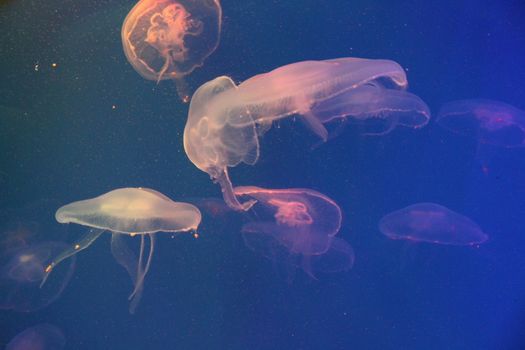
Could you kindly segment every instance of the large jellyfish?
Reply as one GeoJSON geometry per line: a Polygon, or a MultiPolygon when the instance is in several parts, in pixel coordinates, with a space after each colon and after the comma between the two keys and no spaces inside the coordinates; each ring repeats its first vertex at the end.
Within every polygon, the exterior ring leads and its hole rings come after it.
{"type": "Polygon", "coordinates": [[[451,131],[473,137],[476,137],[480,143],[488,144],[496,146],[508,148],[525,146],[525,111],[519,109],[505,103],[496,101],[479,99],[473,99],[469,100],[462,100],[450,102],[444,105],[438,114],[437,121],[439,125],[451,131]]]}
{"type": "Polygon", "coordinates": [[[284,262],[303,269],[309,275],[315,277],[315,272],[334,272],[347,270],[353,266],[354,254],[350,245],[343,240],[335,237],[341,226],[342,216],[340,208],[333,200],[318,192],[308,189],[267,189],[251,186],[234,188],[235,195],[257,201],[252,209],[256,215],[257,219],[244,225],[242,229],[244,241],[249,248],[273,261],[284,262]]]}
{"type": "Polygon", "coordinates": [[[438,204],[432,203],[417,203],[388,214],[381,219],[379,223],[379,229],[383,234],[392,239],[398,239],[422,242],[453,245],[477,245],[483,243],[488,239],[488,235],[484,233],[478,225],[469,218],[438,204]]]}
{"type": "Polygon", "coordinates": [[[112,233],[111,248],[113,254],[117,261],[126,268],[134,283],[134,289],[130,296],[130,313],[134,312],[142,295],[144,279],[149,269],[155,246],[155,232],[177,232],[197,230],[201,220],[201,214],[198,208],[188,203],[175,202],[164,195],[154,190],[143,188],[122,188],[114,190],[95,198],[71,203],[58,209],[55,216],[57,221],[61,223],[76,223],[90,228],[86,235],[56,257],[45,269],[46,274],[50,273],[60,262],[86,248],[94,242],[103,232],[108,231],[112,233]],[[141,241],[139,257],[137,261],[123,240],[124,235],[140,235],[141,241]],[[145,236],[149,236],[150,241],[148,258],[144,263],[145,236]]]}
{"type": "Polygon", "coordinates": [[[40,285],[46,275],[45,270],[55,256],[69,247],[64,243],[51,241],[27,246],[22,246],[1,252],[0,257],[0,309],[6,309],[21,312],[29,312],[41,309],[57,300],[68,283],[74,271],[75,265],[75,257],[59,267],[41,289],[40,285]]]}
{"type": "MultiPolygon", "coordinates": [[[[140,0],[128,14],[123,24],[121,33],[124,51],[128,60],[139,74],[147,79],[157,81],[165,79],[175,79],[180,83],[183,76],[189,74],[197,67],[201,66],[206,58],[215,50],[218,45],[221,28],[221,6],[218,0],[140,0]]],[[[179,93],[183,99],[190,99],[185,91],[178,89],[179,93]]],[[[178,84],[179,88],[184,85],[178,84]]]]}
{"type": "Polygon", "coordinates": [[[252,165],[256,163],[259,156],[259,137],[271,127],[272,122],[293,115],[300,115],[302,120],[323,140],[327,140],[328,132],[324,125],[337,119],[348,118],[364,119],[374,117],[387,120],[387,130],[398,124],[415,128],[426,125],[430,117],[428,106],[416,96],[402,90],[408,85],[404,70],[394,61],[351,58],[342,58],[325,61],[305,61],[284,66],[267,73],[255,76],[237,86],[229,77],[222,76],[204,84],[193,95],[184,134],[184,148],[190,160],[201,170],[208,173],[213,180],[220,184],[225,202],[235,210],[248,210],[254,201],[242,203],[234,196],[228,173],[228,167],[233,167],[242,162],[252,165]]]}
{"type": "Polygon", "coordinates": [[[66,341],[62,331],[57,327],[50,324],[44,323],[26,329],[14,337],[6,346],[6,350],[60,350],[64,348],[66,341]]]}

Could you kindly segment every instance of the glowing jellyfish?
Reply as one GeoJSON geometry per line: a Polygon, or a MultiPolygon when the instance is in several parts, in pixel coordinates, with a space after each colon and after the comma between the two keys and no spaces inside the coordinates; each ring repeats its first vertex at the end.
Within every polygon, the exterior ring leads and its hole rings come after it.
{"type": "Polygon", "coordinates": [[[484,233],[478,225],[470,219],[443,206],[433,203],[418,203],[393,212],[385,216],[380,220],[379,229],[383,234],[392,239],[397,239],[440,244],[457,245],[477,245],[483,243],[488,239],[488,235],[484,233]]]}
{"type": "Polygon", "coordinates": [[[374,118],[391,118],[390,126],[401,125],[420,127],[427,123],[430,115],[427,106],[416,96],[402,91],[407,85],[405,72],[396,62],[385,60],[372,60],[353,58],[341,58],[327,61],[305,61],[284,66],[267,73],[255,76],[237,86],[230,78],[223,76],[206,83],[199,88],[192,97],[187,124],[184,133],[184,145],[186,154],[196,167],[209,174],[212,180],[220,184],[226,203],[235,210],[248,210],[254,201],[240,203],[233,193],[227,167],[234,167],[242,162],[252,165],[256,163],[259,156],[259,138],[277,120],[298,114],[314,133],[327,140],[328,132],[324,125],[337,119],[354,117],[359,119],[374,118]]]}
{"type": "Polygon", "coordinates": [[[340,230],[342,217],[341,210],[335,202],[321,193],[308,189],[265,189],[257,187],[237,187],[233,190],[238,197],[257,201],[252,209],[256,214],[257,219],[244,225],[242,229],[244,239],[247,246],[256,252],[274,261],[284,261],[296,267],[300,267],[310,275],[314,276],[316,271],[333,272],[347,270],[353,266],[354,256],[352,248],[344,240],[334,237],[340,230]]]}
{"type": "Polygon", "coordinates": [[[123,24],[121,33],[124,51],[128,60],[139,74],[147,79],[157,81],[165,79],[180,79],[202,65],[204,61],[218,46],[221,28],[221,8],[219,0],[140,0],[128,14],[123,24]]]}
{"type": "Polygon", "coordinates": [[[17,335],[6,345],[6,350],[60,350],[64,348],[66,341],[62,331],[57,327],[53,325],[44,323],[33,327],[28,328],[17,335]]]}
{"type": "Polygon", "coordinates": [[[449,102],[442,107],[438,115],[437,120],[439,125],[451,131],[469,136],[476,137],[480,143],[489,144],[496,146],[508,148],[513,147],[521,147],[525,146],[525,112],[505,103],[495,101],[478,99],[449,102]]]}
{"type": "Polygon", "coordinates": [[[39,286],[45,277],[44,269],[52,260],[52,258],[68,247],[65,243],[57,242],[46,242],[43,243],[20,247],[10,250],[2,251],[0,261],[0,309],[14,310],[20,312],[29,312],[38,310],[43,308],[57,300],[68,283],[74,271],[75,265],[75,259],[69,260],[68,264],[63,264],[41,289],[39,286]]]}
{"type": "Polygon", "coordinates": [[[156,232],[172,232],[193,231],[197,229],[201,220],[201,214],[198,208],[190,204],[173,201],[164,195],[154,190],[143,188],[124,188],[114,190],[95,198],[71,203],[58,209],[55,216],[57,221],[61,223],[74,223],[90,227],[89,231],[84,237],[57,256],[46,268],[46,274],[50,273],[61,261],[75,254],[91,245],[103,232],[108,231],[112,233],[111,248],[116,261],[123,265],[131,276],[135,287],[129,298],[131,302],[129,312],[133,313],[140,300],[142,294],[144,279],[149,269],[154,250],[156,232]],[[140,252],[138,262],[121,237],[126,235],[132,236],[140,235],[141,239],[140,252]],[[144,262],[145,236],[150,238],[149,253],[146,263],[144,262]]]}

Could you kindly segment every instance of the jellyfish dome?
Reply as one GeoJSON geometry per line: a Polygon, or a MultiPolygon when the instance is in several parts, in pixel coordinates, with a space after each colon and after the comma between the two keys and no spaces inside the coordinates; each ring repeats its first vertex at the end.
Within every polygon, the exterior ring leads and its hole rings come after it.
{"type": "Polygon", "coordinates": [[[45,277],[45,268],[52,260],[58,254],[68,247],[65,243],[49,241],[0,252],[0,309],[13,310],[19,312],[31,312],[44,308],[58,299],[70,280],[75,268],[75,257],[64,264],[51,276],[45,285],[41,286],[41,283],[45,277]]]}
{"type": "Polygon", "coordinates": [[[275,239],[293,253],[308,255],[319,255],[325,253],[329,248],[331,238],[338,233],[341,226],[342,214],[338,205],[325,195],[310,189],[267,189],[251,186],[235,188],[235,195],[242,197],[248,197],[256,201],[254,210],[259,210],[261,217],[266,218],[260,221],[254,221],[244,225],[243,230],[246,234],[255,233],[265,234],[275,239]]]}
{"type": "Polygon", "coordinates": [[[398,239],[419,242],[425,242],[438,244],[457,245],[475,245],[480,244],[486,241],[488,237],[474,221],[441,205],[433,203],[418,203],[392,212],[383,217],[379,223],[379,229],[383,234],[392,239],[398,239]]]}
{"type": "Polygon", "coordinates": [[[62,261],[89,247],[103,232],[108,231],[112,232],[111,249],[113,254],[118,263],[128,271],[135,287],[130,297],[130,313],[134,313],[142,294],[145,276],[149,270],[155,248],[155,234],[160,231],[167,232],[178,232],[196,230],[201,222],[201,214],[198,208],[188,203],[175,202],[161,193],[151,189],[143,188],[120,188],[94,198],[70,203],[58,209],[55,215],[57,221],[61,223],[76,223],[90,228],[85,236],[56,256],[45,269],[46,277],[62,261]],[[122,238],[126,235],[131,236],[140,235],[140,251],[138,259],[129,248],[122,238]],[[145,236],[149,237],[149,255],[144,260],[145,243],[145,236]]]}
{"type": "Polygon", "coordinates": [[[114,190],[95,198],[74,202],[64,206],[58,209],[55,216],[57,221],[61,223],[73,223],[114,232],[128,234],[148,234],[161,231],[166,232],[172,232],[196,230],[201,220],[200,211],[193,205],[186,203],[175,202],[161,193],[151,189],[141,188],[124,188],[114,190]]]}
{"type": "Polygon", "coordinates": [[[149,80],[159,81],[165,79],[180,78],[190,73],[197,67],[201,66],[206,58],[215,50],[218,45],[220,35],[222,10],[219,0],[140,0],[131,10],[124,21],[121,34],[124,51],[129,62],[140,75],[149,80]]]}
{"type": "Polygon", "coordinates": [[[255,252],[277,263],[284,263],[287,271],[291,271],[288,267],[300,268],[315,279],[317,272],[331,273],[349,270],[354,264],[354,253],[352,247],[344,240],[335,236],[340,230],[342,218],[342,214],[338,205],[329,197],[311,189],[267,189],[251,186],[249,187],[237,187],[233,190],[241,199],[245,198],[256,201],[251,210],[255,213],[255,218],[242,226],[243,238],[246,246],[255,252]]]}
{"type": "Polygon", "coordinates": [[[496,101],[481,99],[469,99],[449,102],[442,107],[438,115],[437,120],[439,125],[453,132],[476,138],[481,143],[507,148],[518,147],[525,147],[525,111],[519,109],[506,103],[496,101]]]}
{"type": "Polygon", "coordinates": [[[66,341],[63,332],[57,327],[50,324],[44,323],[26,329],[14,337],[7,345],[5,349],[8,350],[60,350],[64,348],[66,341]]]}

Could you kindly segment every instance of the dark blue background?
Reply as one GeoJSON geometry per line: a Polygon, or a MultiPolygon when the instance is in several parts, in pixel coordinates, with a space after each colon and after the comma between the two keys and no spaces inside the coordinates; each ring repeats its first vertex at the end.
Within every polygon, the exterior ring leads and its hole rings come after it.
{"type": "MultiPolygon", "coordinates": [[[[316,282],[299,273],[290,285],[273,264],[244,247],[239,231],[243,218],[232,215],[205,216],[198,241],[187,235],[159,235],[158,247],[137,314],[129,316],[127,297],[132,288],[128,276],[109,254],[109,235],[103,235],[92,247],[79,255],[76,274],[58,301],[42,311],[26,314],[0,311],[0,347],[22,330],[41,322],[52,322],[64,331],[70,349],[525,349],[525,241],[523,223],[525,208],[525,150],[480,149],[474,140],[448,133],[432,123],[423,130],[398,129],[382,137],[365,137],[356,126],[349,126],[339,137],[312,151],[310,146],[317,141],[301,124],[286,120],[263,136],[261,158],[254,167],[240,166],[232,170],[233,183],[273,188],[306,187],[325,193],[339,203],[345,215],[340,236],[352,244],[356,254],[355,267],[347,273],[321,276],[316,282]],[[420,201],[437,202],[474,219],[490,236],[489,242],[477,248],[409,244],[390,240],[378,233],[377,222],[386,213],[420,201]]],[[[151,187],[175,199],[220,197],[220,189],[186,159],[181,141],[188,108],[178,101],[174,83],[145,81],[128,65],[121,46],[120,29],[124,17],[135,3],[121,0],[63,1],[10,0],[0,6],[0,209],[3,228],[14,220],[23,221],[35,205],[50,213],[36,218],[42,235],[54,235],[62,229],[51,216],[59,205],[100,194],[118,187],[151,187]]],[[[285,64],[303,60],[348,56],[393,59],[407,69],[410,90],[425,100],[434,113],[446,101],[469,98],[491,98],[525,109],[525,6],[521,0],[367,1],[332,0],[246,1],[224,0],[222,41],[214,54],[186,80],[193,89],[220,74],[231,75],[236,82],[285,64]]],[[[68,240],[82,232],[68,228],[68,240]]]]}

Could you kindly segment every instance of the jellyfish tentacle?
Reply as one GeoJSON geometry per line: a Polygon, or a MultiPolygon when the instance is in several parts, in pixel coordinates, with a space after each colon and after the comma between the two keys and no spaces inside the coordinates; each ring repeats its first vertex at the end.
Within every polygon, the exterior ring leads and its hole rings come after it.
{"type": "Polygon", "coordinates": [[[44,285],[53,269],[61,262],[66,259],[74,255],[90,246],[105,230],[101,229],[93,228],[88,231],[88,233],[79,240],[70,246],[52,260],[46,267],[44,271],[44,276],[40,285],[41,288],[44,285]]]}
{"type": "Polygon", "coordinates": [[[149,234],[150,244],[148,258],[144,267],[142,256],[143,258],[144,246],[145,244],[144,235],[142,235],[141,240],[141,250],[138,267],[137,268],[137,275],[135,283],[135,287],[128,299],[131,301],[129,308],[130,313],[133,314],[141,299],[143,291],[145,277],[149,270],[151,264],[152,258],[154,252],[155,240],[154,234],[149,234]]]}
{"type": "Polygon", "coordinates": [[[223,193],[223,197],[227,205],[231,208],[238,211],[247,211],[258,201],[254,200],[249,200],[243,203],[239,202],[233,190],[233,186],[229,177],[228,173],[225,168],[217,177],[213,177],[214,182],[218,183],[220,185],[222,193],[223,193]]]}

